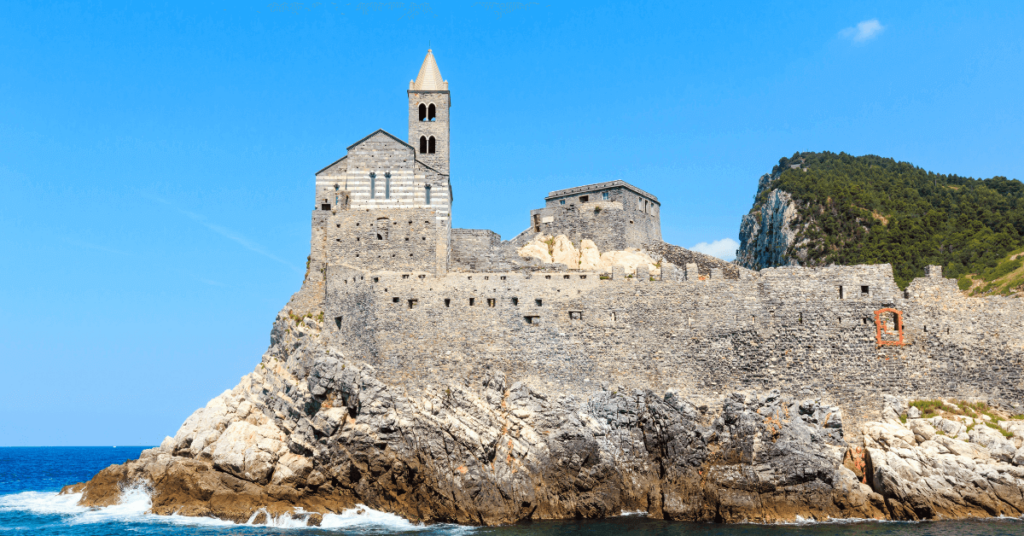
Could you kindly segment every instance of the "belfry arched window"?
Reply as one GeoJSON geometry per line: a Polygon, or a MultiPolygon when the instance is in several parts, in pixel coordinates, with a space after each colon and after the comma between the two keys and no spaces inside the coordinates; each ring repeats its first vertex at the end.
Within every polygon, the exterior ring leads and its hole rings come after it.
{"type": "Polygon", "coordinates": [[[391,176],[390,172],[385,172],[385,199],[391,199],[391,176]]]}
{"type": "Polygon", "coordinates": [[[426,121],[427,115],[427,109],[425,104],[421,103],[418,108],[418,111],[419,121],[426,121]]]}
{"type": "Polygon", "coordinates": [[[428,141],[428,150],[427,152],[431,154],[435,153],[436,146],[435,139],[432,135],[428,141]]]}
{"type": "Polygon", "coordinates": [[[427,115],[427,119],[430,121],[435,121],[436,119],[436,109],[434,104],[430,104],[428,108],[427,115]]]}
{"type": "Polygon", "coordinates": [[[427,139],[425,136],[421,136],[419,144],[419,151],[422,155],[427,153],[428,144],[427,139]]]}
{"type": "Polygon", "coordinates": [[[375,172],[370,172],[370,198],[373,199],[375,198],[376,190],[376,176],[375,172]]]}

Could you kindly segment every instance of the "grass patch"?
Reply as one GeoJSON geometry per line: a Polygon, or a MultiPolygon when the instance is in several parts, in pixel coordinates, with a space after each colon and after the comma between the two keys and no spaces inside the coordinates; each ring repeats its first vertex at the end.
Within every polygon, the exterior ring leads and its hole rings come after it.
{"type": "Polygon", "coordinates": [[[1009,418],[1012,420],[1024,420],[1024,414],[1015,414],[1017,415],[1013,415],[1009,418]]]}
{"type": "Polygon", "coordinates": [[[984,424],[989,427],[1000,432],[1004,437],[1009,438],[1014,437],[1014,434],[1003,429],[997,425],[991,422],[985,422],[984,424]]]}
{"type": "Polygon", "coordinates": [[[934,399],[932,400],[918,400],[910,402],[910,406],[915,407],[920,410],[922,418],[931,418],[940,414],[939,412],[945,413],[962,414],[962,411],[956,406],[947,405],[943,400],[934,399]]]}

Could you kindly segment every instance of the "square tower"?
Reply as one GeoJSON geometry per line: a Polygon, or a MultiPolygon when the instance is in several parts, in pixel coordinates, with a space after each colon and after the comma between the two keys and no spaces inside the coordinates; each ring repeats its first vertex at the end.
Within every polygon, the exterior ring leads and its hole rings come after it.
{"type": "Polygon", "coordinates": [[[429,49],[416,80],[410,82],[408,93],[409,103],[409,143],[416,151],[416,159],[444,175],[449,175],[449,160],[450,134],[449,121],[450,95],[447,82],[443,80],[431,50],[429,49]]]}

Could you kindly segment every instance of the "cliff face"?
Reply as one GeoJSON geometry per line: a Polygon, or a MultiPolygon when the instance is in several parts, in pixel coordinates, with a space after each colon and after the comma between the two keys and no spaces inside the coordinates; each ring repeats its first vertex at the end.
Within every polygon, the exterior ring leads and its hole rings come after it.
{"type": "Polygon", "coordinates": [[[776,522],[805,518],[853,518],[908,519],[981,515],[1020,515],[1024,510],[1024,466],[1024,453],[1000,436],[969,443],[952,437],[937,437],[931,421],[902,426],[897,415],[907,408],[888,398],[883,423],[868,423],[863,429],[867,449],[850,449],[844,440],[840,408],[769,392],[757,397],[735,393],[710,404],[686,401],[672,392],[620,391],[597,387],[586,397],[560,395],[557,390],[540,390],[497,372],[478,384],[454,375],[448,383],[419,389],[388,385],[372,366],[325,344],[323,322],[281,314],[275,322],[271,345],[256,370],[188,418],[176,435],[134,461],[109,467],[86,484],[67,488],[67,492],[83,492],[82,505],[115,505],[125,485],[142,483],[153,492],[153,513],[204,516],[259,523],[271,516],[298,515],[315,526],[323,515],[362,504],[419,521],[450,521],[469,524],[512,523],[523,519],[594,518],[640,509],[654,517],[680,520],[776,522]]]}
{"type": "MultiPolygon", "coordinates": [[[[781,190],[771,190],[761,207],[742,217],[740,231],[740,248],[737,252],[735,263],[746,268],[757,270],[765,268],[798,264],[797,260],[789,257],[789,249],[797,238],[794,224],[797,214],[791,195],[781,190]]],[[[762,182],[769,176],[764,175],[762,182]]]]}

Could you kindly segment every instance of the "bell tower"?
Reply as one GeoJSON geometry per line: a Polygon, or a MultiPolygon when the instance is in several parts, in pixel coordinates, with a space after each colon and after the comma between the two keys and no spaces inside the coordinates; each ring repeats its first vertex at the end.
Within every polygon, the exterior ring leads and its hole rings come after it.
{"type": "Polygon", "coordinates": [[[416,79],[410,82],[408,93],[409,101],[409,144],[416,149],[416,159],[433,168],[442,174],[449,175],[449,145],[450,135],[449,120],[450,98],[447,81],[443,79],[431,50],[428,51],[416,79]]]}

